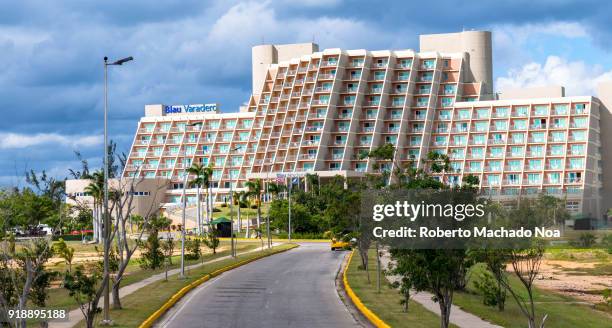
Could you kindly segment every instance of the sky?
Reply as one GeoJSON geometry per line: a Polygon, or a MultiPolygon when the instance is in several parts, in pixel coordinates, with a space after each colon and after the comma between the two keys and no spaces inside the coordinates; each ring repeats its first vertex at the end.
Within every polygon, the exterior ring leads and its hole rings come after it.
{"type": "Polygon", "coordinates": [[[121,152],[129,151],[138,120],[143,114],[145,103],[188,104],[218,102],[223,112],[233,112],[248,99],[251,92],[251,47],[263,43],[317,42],[321,48],[366,49],[418,49],[418,34],[454,32],[471,29],[492,31],[495,91],[510,87],[552,85],[565,85],[567,95],[594,95],[597,82],[612,79],[612,2],[556,0],[548,1],[443,1],[411,2],[317,0],[239,1],[164,0],[98,1],[73,0],[59,1],[0,1],[0,186],[22,186],[25,170],[45,171],[58,178],[67,177],[69,168],[80,168],[74,152],[79,151],[94,167],[100,166],[103,149],[103,56],[115,59],[133,55],[135,60],[122,66],[111,67],[109,74],[109,133],[121,152]]]}

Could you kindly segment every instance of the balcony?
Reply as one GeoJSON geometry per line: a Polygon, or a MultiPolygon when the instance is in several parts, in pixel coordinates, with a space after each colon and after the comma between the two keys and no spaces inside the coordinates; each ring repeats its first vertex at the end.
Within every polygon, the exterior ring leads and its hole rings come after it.
{"type": "Polygon", "coordinates": [[[333,67],[337,66],[337,61],[322,61],[321,65],[319,66],[322,67],[333,67]]]}
{"type": "Polygon", "coordinates": [[[360,132],[365,133],[370,133],[374,131],[374,127],[362,127],[360,131],[360,132]]]}
{"type": "Polygon", "coordinates": [[[334,79],[336,75],[327,73],[321,73],[323,74],[319,74],[318,77],[320,79],[334,79]]]}
{"type": "Polygon", "coordinates": [[[315,92],[330,92],[332,90],[331,87],[316,87],[315,90],[315,92]]]}
{"type": "Polygon", "coordinates": [[[301,154],[299,157],[300,160],[315,160],[316,158],[316,154],[301,154]]]}
{"type": "Polygon", "coordinates": [[[329,104],[329,100],[315,99],[313,100],[312,101],[312,105],[327,105],[329,104]]]}
{"type": "Polygon", "coordinates": [[[302,142],[302,146],[317,146],[319,145],[319,141],[317,140],[305,140],[302,142]]]}

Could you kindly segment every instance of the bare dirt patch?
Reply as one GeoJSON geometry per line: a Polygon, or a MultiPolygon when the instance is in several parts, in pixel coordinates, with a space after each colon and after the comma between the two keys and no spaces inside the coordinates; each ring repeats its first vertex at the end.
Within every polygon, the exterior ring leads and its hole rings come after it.
{"type": "Polygon", "coordinates": [[[584,262],[553,260],[543,260],[541,266],[540,275],[536,281],[536,285],[540,288],[551,290],[577,299],[586,302],[594,304],[599,303],[603,301],[602,290],[608,288],[612,288],[612,271],[608,274],[596,271],[603,264],[600,262],[584,262]]]}

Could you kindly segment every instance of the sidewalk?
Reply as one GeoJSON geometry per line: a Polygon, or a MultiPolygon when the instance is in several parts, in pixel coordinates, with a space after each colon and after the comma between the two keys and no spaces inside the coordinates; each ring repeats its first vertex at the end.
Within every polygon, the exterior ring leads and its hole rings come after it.
{"type": "MultiPolygon", "coordinates": [[[[459,308],[453,304],[451,308],[450,322],[462,328],[503,328],[503,327],[495,325],[459,308]]],[[[430,311],[436,313],[439,317],[440,313],[440,309],[438,304],[432,300],[433,295],[431,293],[422,291],[417,293],[413,291],[411,293],[411,299],[420,304],[430,311]]],[[[386,269],[391,261],[388,251],[383,253],[385,254],[381,258],[381,265],[383,269],[386,269]]],[[[387,280],[393,283],[400,280],[400,276],[387,276],[387,280]]]]}
{"type": "MultiPolygon", "coordinates": [[[[119,289],[121,298],[125,297],[146,286],[155,282],[165,279],[165,272],[161,272],[142,280],[128,285],[119,289]]],[[[77,308],[70,311],[68,315],[69,320],[65,322],[49,322],[49,328],[71,328],[78,324],[84,317],[80,309],[77,308]]],[[[195,264],[185,267],[186,272],[192,269],[198,268],[198,267],[230,258],[232,256],[229,255],[221,257],[205,262],[195,264]]],[[[168,277],[180,273],[180,268],[168,270],[168,277]]],[[[261,251],[261,246],[252,250],[238,253],[238,255],[246,254],[254,252],[261,251]]],[[[99,305],[103,304],[104,296],[100,300],[99,305]]],[[[273,247],[280,245],[280,243],[272,243],[273,247]]],[[[112,294],[110,303],[112,304],[112,294]]]]}

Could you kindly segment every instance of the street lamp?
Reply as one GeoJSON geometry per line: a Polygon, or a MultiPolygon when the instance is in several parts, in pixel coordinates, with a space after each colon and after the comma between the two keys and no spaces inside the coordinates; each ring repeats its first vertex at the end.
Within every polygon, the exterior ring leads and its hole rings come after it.
{"type": "MultiPolygon", "coordinates": [[[[234,258],[237,256],[236,251],[234,233],[234,221],[233,214],[234,216],[233,209],[233,189],[232,176],[231,169],[229,174],[230,180],[230,217],[231,225],[230,223],[231,240],[230,238],[231,244],[231,254],[234,258]]],[[[237,146],[237,147],[230,149],[230,152],[237,151],[241,149],[241,146],[237,146]]]]}
{"type": "Polygon", "coordinates": [[[104,239],[104,278],[106,279],[106,283],[104,293],[104,307],[102,324],[107,325],[112,324],[109,313],[110,309],[110,273],[109,269],[110,227],[110,220],[108,208],[108,182],[109,170],[108,166],[109,162],[108,155],[108,114],[108,66],[119,66],[134,59],[131,57],[127,57],[108,64],[108,57],[104,56],[104,60],[104,166],[103,170],[104,174],[104,239]]]}
{"type": "MultiPolygon", "coordinates": [[[[185,253],[186,225],[186,209],[187,205],[186,192],[186,188],[188,181],[187,167],[186,163],[187,155],[187,149],[183,143],[183,183],[182,198],[183,202],[182,217],[181,242],[181,257],[180,274],[180,278],[185,278],[185,253]]],[[[202,123],[199,122],[195,123],[185,125],[189,127],[200,125],[202,123]]]]}

